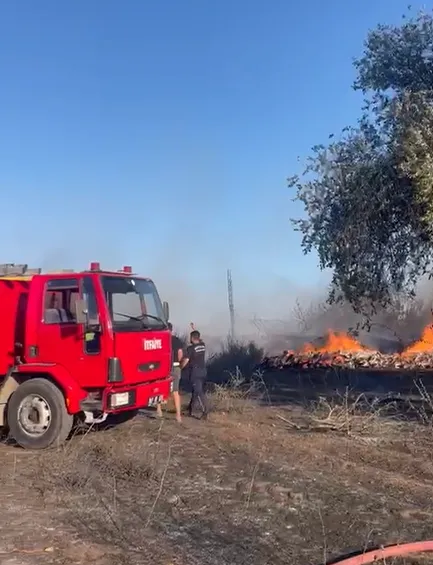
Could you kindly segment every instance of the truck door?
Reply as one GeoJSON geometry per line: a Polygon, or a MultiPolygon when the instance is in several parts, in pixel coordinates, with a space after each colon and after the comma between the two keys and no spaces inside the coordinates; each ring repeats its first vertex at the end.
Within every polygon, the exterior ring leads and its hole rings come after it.
{"type": "Polygon", "coordinates": [[[92,276],[77,277],[64,275],[58,277],[50,276],[44,284],[42,320],[39,326],[38,337],[38,348],[36,356],[32,361],[47,363],[55,363],[63,366],[81,386],[90,387],[97,387],[106,385],[108,359],[109,355],[101,331],[87,331],[83,324],[78,324],[76,320],[75,303],[78,298],[85,296],[87,300],[90,320],[95,320],[99,319],[98,303],[92,276]]]}

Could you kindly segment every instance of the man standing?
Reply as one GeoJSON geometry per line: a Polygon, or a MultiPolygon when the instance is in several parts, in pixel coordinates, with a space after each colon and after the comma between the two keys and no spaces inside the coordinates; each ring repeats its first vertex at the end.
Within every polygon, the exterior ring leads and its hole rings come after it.
{"type": "MultiPolygon", "coordinates": [[[[171,374],[173,381],[173,387],[172,394],[176,412],[176,420],[181,424],[181,400],[179,391],[181,375],[180,363],[183,357],[182,341],[177,336],[173,334],[173,326],[169,321],[168,328],[172,333],[171,337],[172,345],[172,369],[171,374]]],[[[157,417],[162,417],[162,408],[159,403],[157,406],[157,417]]]]}
{"type": "Polygon", "coordinates": [[[202,419],[207,419],[208,413],[208,406],[204,388],[207,374],[205,358],[206,350],[205,344],[201,339],[199,330],[193,330],[190,334],[190,343],[181,362],[181,369],[188,367],[190,380],[192,387],[192,395],[188,410],[189,415],[192,416],[196,405],[200,403],[202,410],[202,419]]]}

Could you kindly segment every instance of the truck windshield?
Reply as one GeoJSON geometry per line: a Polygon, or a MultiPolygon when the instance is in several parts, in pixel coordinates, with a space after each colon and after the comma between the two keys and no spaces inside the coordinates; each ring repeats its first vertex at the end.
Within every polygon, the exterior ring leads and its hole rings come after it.
{"type": "Polygon", "coordinates": [[[119,276],[102,276],[102,284],[114,331],[139,331],[155,329],[161,329],[166,327],[162,305],[154,283],[149,280],[131,277],[119,276]]]}

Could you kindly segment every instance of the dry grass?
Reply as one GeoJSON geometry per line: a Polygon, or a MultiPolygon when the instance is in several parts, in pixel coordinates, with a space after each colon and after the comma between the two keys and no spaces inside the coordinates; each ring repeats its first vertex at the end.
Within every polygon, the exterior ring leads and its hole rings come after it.
{"type": "Polygon", "coordinates": [[[133,425],[129,428],[102,433],[92,433],[72,439],[65,447],[38,459],[38,471],[32,487],[39,493],[45,507],[63,506],[61,521],[71,526],[85,538],[98,545],[110,545],[112,554],[118,560],[122,555],[122,564],[135,563],[137,558],[152,545],[151,532],[152,520],[164,488],[165,478],[171,462],[172,452],[176,445],[177,434],[169,441],[161,441],[162,422],[150,438],[142,429],[133,425]]]}
{"type": "Polygon", "coordinates": [[[228,380],[221,384],[214,384],[212,394],[212,403],[214,410],[221,411],[229,413],[250,411],[256,408],[259,403],[264,402],[269,402],[269,396],[262,372],[258,371],[254,372],[251,377],[246,378],[242,373],[238,366],[234,372],[229,373],[228,380]]]}
{"type": "Polygon", "coordinates": [[[347,386],[343,392],[336,391],[330,398],[322,396],[316,401],[312,402],[297,413],[297,420],[293,421],[280,414],[276,416],[293,429],[314,432],[333,432],[350,437],[360,436],[377,437],[381,435],[386,437],[389,430],[395,430],[405,423],[405,419],[397,418],[393,404],[382,402],[377,398],[372,400],[367,398],[365,394],[353,393],[347,386]]]}
{"type": "Polygon", "coordinates": [[[418,402],[416,403],[412,401],[409,402],[409,406],[423,424],[433,428],[433,395],[428,390],[424,383],[423,379],[416,379],[414,382],[416,389],[418,393],[418,402]]]}
{"type": "Polygon", "coordinates": [[[262,374],[246,380],[238,371],[223,385],[216,386],[212,399],[217,409],[207,423],[188,419],[181,428],[169,415],[161,422],[143,416],[122,428],[76,436],[61,449],[43,454],[29,453],[4,445],[1,474],[4,511],[0,519],[3,534],[0,549],[12,564],[52,564],[139,565],[149,563],[156,565],[242,565],[322,563],[341,554],[374,546],[428,537],[433,527],[431,492],[433,480],[431,457],[432,430],[418,410],[416,420],[390,412],[390,405],[352,393],[349,388],[305,405],[271,406],[262,374]],[[34,529],[35,511],[38,518],[38,529],[34,529]]]}

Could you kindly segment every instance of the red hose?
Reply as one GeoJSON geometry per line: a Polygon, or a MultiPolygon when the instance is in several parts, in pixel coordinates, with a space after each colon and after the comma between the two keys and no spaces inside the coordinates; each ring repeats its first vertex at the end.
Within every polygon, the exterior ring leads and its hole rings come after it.
{"type": "Polygon", "coordinates": [[[372,550],[358,555],[333,561],[333,565],[363,565],[372,563],[379,560],[382,560],[389,557],[404,556],[409,554],[433,551],[433,540],[423,541],[390,546],[379,549],[372,550]]]}

